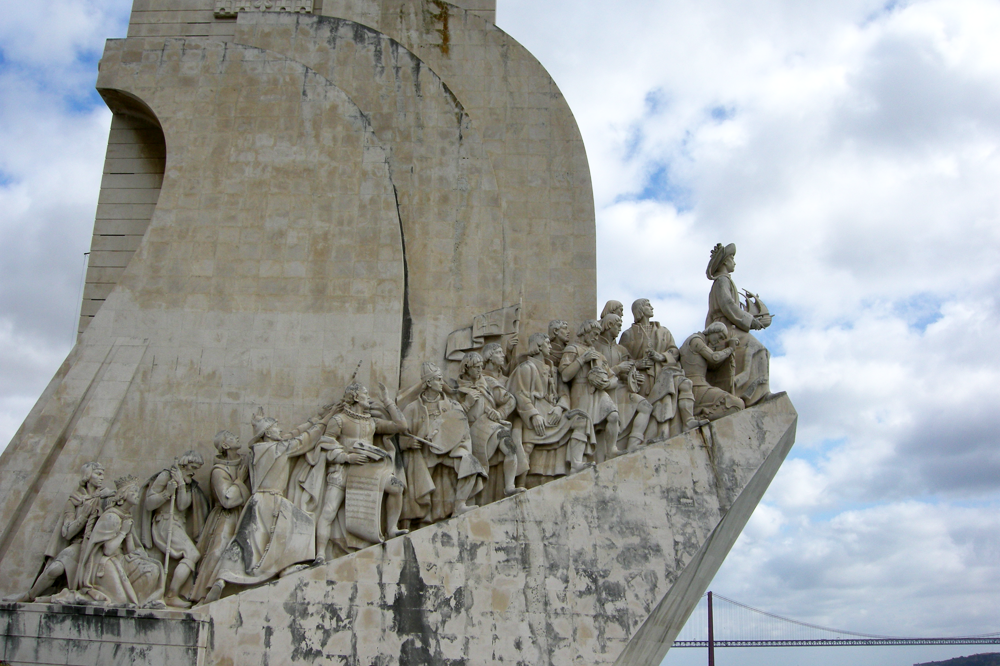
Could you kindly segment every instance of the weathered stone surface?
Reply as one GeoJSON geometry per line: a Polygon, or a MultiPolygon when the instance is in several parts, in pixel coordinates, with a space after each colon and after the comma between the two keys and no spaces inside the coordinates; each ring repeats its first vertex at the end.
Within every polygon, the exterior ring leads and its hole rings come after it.
{"type": "Polygon", "coordinates": [[[797,416],[788,398],[782,395],[706,426],[710,445],[700,429],[648,447],[583,472],[315,568],[208,605],[216,636],[206,664],[269,664],[318,663],[380,664],[511,663],[552,664],[658,664],[724,558],[793,443],[797,416]]]}
{"type": "Polygon", "coordinates": [[[214,0],[136,0],[127,39],[108,41],[97,86],[115,113],[85,299],[86,332],[0,459],[0,596],[25,590],[38,573],[45,541],[83,461],[107,459],[111,476],[165,468],[182,452],[195,446],[209,452],[210,437],[222,427],[249,437],[249,415],[258,405],[287,423],[339,396],[358,359],[364,361],[359,380],[396,387],[416,382],[420,361],[441,358],[447,333],[484,311],[523,302],[523,331],[542,330],[552,315],[576,321],[592,315],[595,286],[595,242],[590,177],[580,134],[565,101],[539,63],[493,24],[490,0],[465,1],[466,9],[439,2],[328,2],[321,15],[239,12],[237,20],[214,18],[214,0]]]}
{"type": "Polygon", "coordinates": [[[175,611],[134,610],[37,604],[6,604],[0,604],[0,661],[6,664],[64,664],[75,666],[124,666],[134,664],[194,666],[202,663],[212,633],[205,615],[175,611]]]}

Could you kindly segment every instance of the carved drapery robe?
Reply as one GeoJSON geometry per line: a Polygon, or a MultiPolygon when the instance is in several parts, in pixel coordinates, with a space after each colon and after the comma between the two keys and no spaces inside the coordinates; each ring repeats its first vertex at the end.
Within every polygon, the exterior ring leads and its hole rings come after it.
{"type": "Polygon", "coordinates": [[[231,461],[220,457],[215,460],[210,476],[211,490],[216,502],[207,518],[197,545],[202,555],[190,597],[195,600],[203,599],[217,577],[217,569],[223,553],[235,534],[242,508],[250,496],[248,470],[242,457],[231,461]]]}
{"type": "MultiPolygon", "coordinates": [[[[527,487],[533,487],[551,478],[568,474],[570,461],[567,444],[572,434],[572,422],[565,416],[571,407],[568,392],[560,391],[560,380],[556,369],[538,357],[534,356],[528,358],[514,370],[507,386],[516,399],[517,420],[514,426],[519,428],[521,441],[529,463],[527,487]],[[541,437],[537,434],[531,424],[531,417],[538,415],[546,423],[557,411],[561,416],[556,426],[545,425],[541,437]]],[[[587,454],[592,452],[594,440],[593,428],[588,419],[585,431],[589,433],[587,454]]]]}
{"type": "Polygon", "coordinates": [[[76,584],[79,593],[90,600],[116,605],[128,605],[143,606],[160,598],[164,572],[160,563],[148,557],[133,532],[133,520],[131,511],[127,507],[113,506],[106,509],[95,523],[83,549],[76,584]]]}
{"type": "Polygon", "coordinates": [[[405,436],[401,437],[407,476],[407,488],[404,492],[402,519],[418,522],[433,523],[451,516],[454,510],[456,488],[460,479],[477,476],[470,496],[477,494],[483,488],[486,471],[472,453],[472,438],[466,414],[459,403],[441,393],[439,399],[427,399],[425,392],[421,392],[416,399],[403,409],[403,415],[407,422],[407,431],[421,438],[433,442],[433,446],[405,436]]]}
{"type": "Polygon", "coordinates": [[[283,569],[294,564],[312,561],[315,557],[315,530],[313,518],[284,497],[291,470],[291,459],[312,449],[327,427],[324,423],[308,426],[301,435],[277,441],[259,441],[251,445],[252,464],[250,471],[252,493],[241,514],[235,535],[223,555],[218,568],[218,578],[231,583],[247,585],[265,581],[275,576],[283,569]]]}
{"type": "MultiPolygon", "coordinates": [[[[598,365],[603,366],[610,378],[615,379],[605,358],[601,355],[597,360],[584,363],[570,380],[570,402],[573,409],[578,409],[587,414],[590,418],[592,425],[596,427],[604,422],[610,414],[617,411],[617,406],[606,389],[595,387],[588,379],[589,372],[598,365]]],[[[561,362],[560,372],[565,379],[567,369],[593,348],[578,342],[567,346],[564,351],[561,362]]]]}
{"type": "MultiPolygon", "coordinates": [[[[684,374],[679,362],[671,360],[667,362],[655,362],[653,366],[643,371],[646,375],[639,393],[649,401],[653,408],[652,415],[657,422],[662,423],[673,419],[677,413],[677,401],[680,384],[684,379],[684,374]]],[[[678,348],[670,331],[655,321],[650,321],[645,327],[639,324],[634,324],[621,335],[620,344],[627,349],[630,356],[637,361],[646,357],[647,351],[651,350],[670,357],[679,353],[678,348]]]]}
{"type": "Polygon", "coordinates": [[[643,397],[638,391],[633,391],[626,375],[616,371],[622,364],[630,360],[634,360],[627,348],[623,345],[602,335],[596,341],[595,348],[603,354],[613,372],[618,379],[618,384],[613,391],[613,396],[618,409],[620,421],[620,427],[619,440],[627,437],[629,433],[628,428],[635,416],[637,408],[643,397]]]}
{"type": "Polygon", "coordinates": [[[45,551],[45,556],[63,564],[68,589],[75,590],[77,581],[77,569],[79,564],[87,526],[97,520],[100,513],[101,499],[98,492],[91,493],[87,487],[78,487],[68,498],[59,522],[54,529],[45,551]]]}

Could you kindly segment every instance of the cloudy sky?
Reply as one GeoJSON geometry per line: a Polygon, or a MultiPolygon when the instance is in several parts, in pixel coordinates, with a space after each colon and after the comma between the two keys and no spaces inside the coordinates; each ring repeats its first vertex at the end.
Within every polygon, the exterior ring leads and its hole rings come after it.
{"type": "MultiPolygon", "coordinates": [[[[997,351],[1000,224],[1000,4],[995,0],[872,1],[868,0],[683,0],[594,2],[590,0],[499,0],[498,23],[545,63],[573,107],[588,148],[597,204],[600,300],[651,297],[659,319],[681,340],[703,323],[709,285],[703,274],[710,249],[717,242],[738,244],[736,284],[759,293],[777,317],[762,337],[772,351],[772,390],[787,390],[800,414],[797,444],[711,588],[753,606],[810,622],[871,633],[938,636],[1000,631],[1000,413],[1000,359],[997,351]]],[[[130,0],[56,0],[48,3],[3,2],[0,47],[0,442],[8,441],[72,345],[110,115],[92,88],[104,38],[124,36],[130,0]]],[[[906,664],[1000,648],[957,646],[948,648],[719,651],[718,664],[906,664]]],[[[705,663],[703,650],[674,650],[665,664],[705,663]]]]}

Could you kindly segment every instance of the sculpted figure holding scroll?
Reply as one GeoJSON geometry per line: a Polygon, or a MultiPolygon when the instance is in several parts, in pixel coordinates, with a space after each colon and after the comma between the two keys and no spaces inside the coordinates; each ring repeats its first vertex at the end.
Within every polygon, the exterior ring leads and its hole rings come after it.
{"type": "Polygon", "coordinates": [[[511,431],[511,423],[506,420],[515,409],[516,400],[506,387],[506,377],[503,382],[494,377],[484,374],[484,360],[477,352],[469,352],[462,358],[458,383],[458,395],[468,418],[471,432],[473,453],[483,467],[492,474],[494,466],[503,472],[489,479],[487,488],[480,496],[479,504],[484,505],[501,498],[524,492],[523,488],[515,487],[515,477],[528,471],[528,464],[522,448],[519,452],[511,431]]]}
{"type": "Polygon", "coordinates": [[[78,487],[71,493],[65,505],[59,521],[55,528],[45,551],[46,562],[42,571],[28,592],[4,600],[10,602],[31,602],[55,584],[60,577],[65,576],[68,590],[76,590],[77,570],[86,531],[97,519],[100,513],[102,500],[113,495],[114,491],[104,487],[104,466],[97,462],[88,462],[83,465],[78,487]]]}
{"type": "MultiPolygon", "coordinates": [[[[406,486],[402,463],[397,470],[395,444],[375,435],[391,435],[405,432],[407,427],[405,419],[383,384],[379,384],[379,400],[373,402],[366,387],[359,383],[352,383],[347,387],[339,410],[330,421],[326,434],[340,445],[329,448],[328,460],[332,465],[327,474],[327,494],[319,522],[328,526],[332,515],[338,516],[331,526],[330,537],[341,551],[347,552],[408,533],[398,525],[403,505],[402,496],[406,486]],[[342,489],[344,505],[335,514],[333,508],[342,489]]],[[[318,539],[325,539],[325,533],[320,533],[318,539]]]]}
{"type": "Polygon", "coordinates": [[[580,410],[572,411],[568,392],[561,392],[558,372],[547,360],[551,355],[550,339],[543,333],[535,333],[528,338],[527,359],[513,371],[508,385],[516,400],[517,416],[515,426],[518,430],[529,464],[526,486],[532,488],[556,477],[585,468],[584,456],[593,452],[594,444],[593,428],[588,415],[580,410]]]}
{"type": "Polygon", "coordinates": [[[155,547],[165,554],[169,548],[169,559],[178,562],[164,600],[167,605],[184,608],[190,606],[191,602],[183,598],[182,593],[190,594],[190,586],[185,587],[201,556],[195,543],[201,533],[210,503],[193,477],[204,461],[200,453],[190,449],[171,467],[158,473],[145,484],[140,493],[140,526],[143,546],[148,549],[155,547]]]}
{"type": "Polygon", "coordinates": [[[140,492],[138,479],[130,475],[116,480],[116,493],[95,523],[83,547],[76,583],[77,593],[67,592],[77,600],[111,605],[162,607],[161,590],[164,573],[160,563],[148,557],[133,530],[133,511],[138,503],[140,492]]]}
{"type": "Polygon", "coordinates": [[[648,299],[642,298],[632,303],[634,324],[621,335],[620,344],[625,347],[636,362],[635,367],[645,374],[639,393],[651,404],[656,437],[663,438],[677,435],[684,431],[698,426],[702,423],[693,417],[694,400],[690,381],[686,379],[679,361],[679,351],[672,335],[668,329],[652,319],[654,309],[648,299]]]}
{"type": "Polygon", "coordinates": [[[327,406],[319,414],[283,436],[274,418],[265,417],[261,407],[252,417],[253,436],[249,444],[251,460],[250,472],[251,494],[241,515],[235,535],[224,551],[218,567],[217,578],[205,599],[208,603],[220,597],[226,583],[248,585],[266,581],[282,573],[297,570],[315,558],[315,527],[313,518],[283,496],[288,486],[292,460],[315,448],[333,414],[333,406],[327,406]]]}
{"type": "Polygon", "coordinates": [[[241,454],[239,442],[235,434],[227,430],[223,430],[216,434],[213,442],[218,452],[210,474],[211,492],[216,501],[205,522],[197,547],[202,556],[190,596],[193,601],[203,600],[217,576],[217,568],[223,552],[235,534],[241,510],[250,496],[249,461],[246,455],[241,454]]]}
{"type": "Polygon", "coordinates": [[[737,341],[729,337],[725,324],[721,322],[713,322],[702,332],[691,335],[680,348],[680,359],[686,375],[692,382],[695,401],[695,416],[710,421],[738,412],[744,408],[743,401],[731,393],[710,384],[707,379],[709,369],[717,369],[724,364],[734,364],[734,353],[737,341]]]}
{"type": "MultiPolygon", "coordinates": [[[[595,348],[603,354],[611,368],[611,372],[618,380],[613,394],[618,410],[621,424],[616,452],[631,451],[645,443],[645,433],[653,407],[640,393],[646,375],[636,368],[636,364],[625,347],[616,341],[622,327],[622,318],[612,310],[601,319],[601,334],[595,342],[595,348]]],[[[619,302],[611,300],[604,310],[609,310],[609,306],[619,302]]]]}
{"type": "Polygon", "coordinates": [[[407,425],[407,434],[399,438],[406,462],[407,486],[405,497],[404,517],[413,525],[430,524],[454,515],[459,515],[475,508],[467,502],[481,491],[487,478],[487,471],[472,452],[473,441],[467,416],[459,403],[445,394],[442,372],[435,364],[426,361],[421,367],[422,388],[416,398],[404,407],[403,412],[407,425]]]}
{"type": "Polygon", "coordinates": [[[570,385],[570,401],[573,409],[578,409],[588,415],[592,425],[598,435],[593,460],[598,463],[604,462],[617,441],[620,428],[620,420],[617,405],[610,395],[617,385],[617,380],[604,356],[594,347],[602,325],[596,320],[585,320],[577,331],[577,341],[566,346],[561,361],[560,371],[562,379],[570,385]]]}
{"type": "Polygon", "coordinates": [[[720,377],[712,383],[726,390],[731,382],[735,394],[743,400],[746,406],[751,406],[769,395],[769,352],[750,331],[768,327],[772,319],[765,306],[755,295],[747,293],[746,305],[740,303],[738,290],[731,277],[736,265],[735,260],[736,247],[734,243],[723,247],[720,242],[713,250],[705,274],[713,283],[710,293],[706,327],[715,322],[723,322],[740,345],[735,350],[735,374],[728,378],[720,377]]]}

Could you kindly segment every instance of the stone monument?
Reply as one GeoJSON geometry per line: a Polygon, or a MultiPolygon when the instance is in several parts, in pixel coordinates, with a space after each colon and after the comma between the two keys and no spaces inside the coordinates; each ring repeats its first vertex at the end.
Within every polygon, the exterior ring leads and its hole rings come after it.
{"type": "Polygon", "coordinates": [[[0,459],[0,618],[6,663],[349,664],[659,664],[795,440],[796,413],[786,397],[769,393],[767,349],[749,332],[769,326],[772,317],[755,293],[741,303],[733,279],[735,245],[714,248],[706,274],[712,281],[706,327],[678,347],[645,298],[631,305],[635,323],[621,335],[624,305],[612,300],[596,320],[595,224],[589,167],[579,130],[558,88],[535,58],[494,25],[495,0],[134,0],[127,38],[107,41],[96,86],[113,113],[77,343],[0,459]]]}

